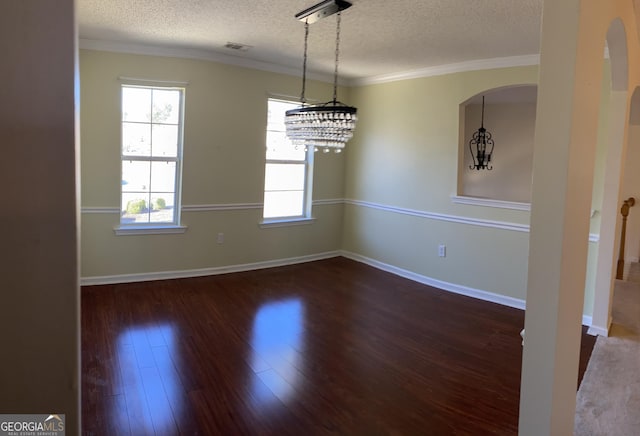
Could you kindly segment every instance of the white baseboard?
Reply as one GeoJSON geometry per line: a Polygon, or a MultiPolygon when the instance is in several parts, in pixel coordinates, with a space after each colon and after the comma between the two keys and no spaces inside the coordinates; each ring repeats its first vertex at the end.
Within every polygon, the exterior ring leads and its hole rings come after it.
{"type": "MultiPolygon", "coordinates": [[[[431,286],[446,291],[479,299],[485,301],[491,302],[518,309],[525,310],[526,304],[525,300],[494,293],[439,280],[425,276],[400,268],[354,253],[342,250],[341,255],[345,257],[371,266],[417,282],[431,286]]],[[[590,326],[592,322],[592,317],[587,315],[582,315],[582,324],[586,326],[590,326]]]]}
{"type": "Polygon", "coordinates": [[[601,336],[608,337],[608,333],[609,333],[608,329],[605,328],[600,326],[591,325],[587,331],[588,334],[592,336],[601,336]]]}
{"type": "MultiPolygon", "coordinates": [[[[425,276],[348,251],[332,251],[316,254],[244,264],[188,270],[141,273],[101,276],[82,277],[80,282],[81,286],[112,284],[171,279],[196,277],[248,271],[296,264],[342,256],[399,276],[446,291],[522,310],[527,306],[525,300],[494,293],[436,279],[425,276]]],[[[592,316],[582,315],[582,325],[590,326],[588,334],[608,336],[609,329],[591,325],[592,321],[592,316]]]]}
{"type": "Polygon", "coordinates": [[[248,271],[290,265],[331,258],[340,256],[340,251],[332,251],[317,254],[281,259],[244,264],[188,270],[127,274],[104,276],[83,277],[80,282],[82,286],[98,285],[160,280],[195,277],[248,271]]]}
{"type": "MultiPolygon", "coordinates": [[[[582,314],[582,325],[584,326],[588,326],[590,329],[592,325],[592,316],[582,314]]],[[[587,333],[589,333],[588,330],[587,333]]]]}
{"type": "Polygon", "coordinates": [[[486,301],[492,302],[506,306],[523,310],[525,309],[525,300],[515,298],[473,288],[447,282],[425,276],[400,268],[357,254],[350,252],[342,251],[342,255],[347,258],[354,260],[414,281],[454,293],[471,297],[486,301]]]}
{"type": "Polygon", "coordinates": [[[590,326],[587,332],[589,334],[593,336],[601,336],[608,337],[609,335],[610,330],[612,322],[612,318],[610,316],[608,321],[607,326],[603,326],[591,325],[590,326]]]}

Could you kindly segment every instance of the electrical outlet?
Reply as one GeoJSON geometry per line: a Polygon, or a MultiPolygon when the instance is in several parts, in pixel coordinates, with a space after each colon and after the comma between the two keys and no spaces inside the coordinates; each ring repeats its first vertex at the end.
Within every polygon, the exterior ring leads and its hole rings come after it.
{"type": "Polygon", "coordinates": [[[441,257],[446,257],[446,247],[444,244],[440,244],[438,247],[438,256],[441,257]]]}
{"type": "Polygon", "coordinates": [[[224,233],[218,233],[217,236],[217,243],[219,244],[223,244],[224,242],[224,233]]]}

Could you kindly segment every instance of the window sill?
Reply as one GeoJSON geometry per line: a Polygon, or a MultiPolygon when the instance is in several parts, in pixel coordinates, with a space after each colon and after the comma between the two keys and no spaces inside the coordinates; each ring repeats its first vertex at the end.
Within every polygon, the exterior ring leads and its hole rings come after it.
{"type": "Polygon", "coordinates": [[[140,225],[136,226],[132,225],[133,226],[119,226],[114,228],[115,234],[119,236],[128,235],[137,235],[160,234],[181,234],[186,232],[188,226],[176,225],[140,225]]]}
{"type": "Polygon", "coordinates": [[[266,219],[260,222],[259,225],[262,228],[281,227],[303,225],[311,224],[317,220],[314,218],[301,217],[303,218],[286,218],[266,219]]]}

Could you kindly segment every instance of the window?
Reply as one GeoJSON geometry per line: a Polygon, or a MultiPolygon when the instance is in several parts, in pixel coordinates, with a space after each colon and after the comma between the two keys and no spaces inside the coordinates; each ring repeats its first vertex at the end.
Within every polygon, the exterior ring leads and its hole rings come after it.
{"type": "Polygon", "coordinates": [[[180,214],[180,191],[183,125],[184,89],[172,87],[151,87],[122,85],[122,137],[121,160],[122,169],[121,186],[121,227],[130,226],[170,226],[179,224],[180,214]]]}
{"type": "Polygon", "coordinates": [[[307,150],[303,147],[293,145],[287,138],[285,132],[284,117],[287,110],[296,108],[299,104],[280,100],[268,99],[268,114],[266,138],[266,149],[265,182],[263,217],[265,221],[271,221],[311,218],[311,198],[313,159],[313,150],[307,150]]]}

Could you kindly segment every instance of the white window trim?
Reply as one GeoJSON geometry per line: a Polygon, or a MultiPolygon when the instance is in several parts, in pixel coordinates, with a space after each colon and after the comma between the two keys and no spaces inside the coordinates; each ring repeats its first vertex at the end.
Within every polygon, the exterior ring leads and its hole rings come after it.
{"type": "Polygon", "coordinates": [[[114,227],[114,233],[119,236],[138,235],[161,234],[181,234],[187,231],[188,227],[183,225],[127,225],[125,226],[120,226],[114,227]]]}
{"type": "Polygon", "coordinates": [[[146,78],[140,78],[125,76],[119,76],[118,79],[124,85],[151,87],[161,87],[180,88],[184,88],[190,83],[187,81],[163,80],[150,79],[146,78]]]}
{"type": "Polygon", "coordinates": [[[288,217],[286,218],[271,218],[262,220],[259,224],[260,228],[267,228],[282,227],[304,225],[312,224],[316,221],[316,217],[294,217],[290,218],[288,217]]]}
{"type": "MultiPolygon", "coordinates": [[[[124,156],[122,149],[122,112],[119,123],[121,129],[120,138],[120,171],[122,175],[122,162],[128,159],[150,161],[176,161],[176,174],[174,198],[175,218],[174,222],[160,223],[135,223],[127,224],[119,223],[114,229],[115,234],[119,236],[128,235],[159,234],[180,234],[186,232],[187,226],[181,225],[182,199],[182,186],[185,106],[186,86],[189,82],[166,81],[142,79],[120,76],[120,99],[122,99],[122,88],[127,86],[131,87],[177,89],[181,91],[178,138],[179,144],[176,157],[165,158],[153,157],[145,157],[141,160],[139,156],[124,156]]],[[[121,214],[122,202],[122,188],[120,188],[121,203],[119,209],[119,215],[121,214]]],[[[122,103],[119,108],[122,111],[122,103]]]]}
{"type": "MultiPolygon", "coordinates": [[[[306,157],[304,162],[305,166],[305,183],[303,203],[303,215],[263,218],[259,223],[260,228],[281,227],[292,225],[298,225],[311,224],[317,220],[312,216],[313,198],[312,200],[313,182],[314,161],[315,151],[311,148],[306,149],[306,157]]],[[[270,100],[274,100],[296,104],[300,104],[286,96],[277,96],[269,94],[267,101],[267,106],[270,100]]],[[[276,159],[268,160],[265,154],[265,168],[268,163],[284,163],[299,164],[304,161],[290,160],[280,160],[276,159]]],[[[263,185],[263,196],[265,191],[263,185]]]]}

